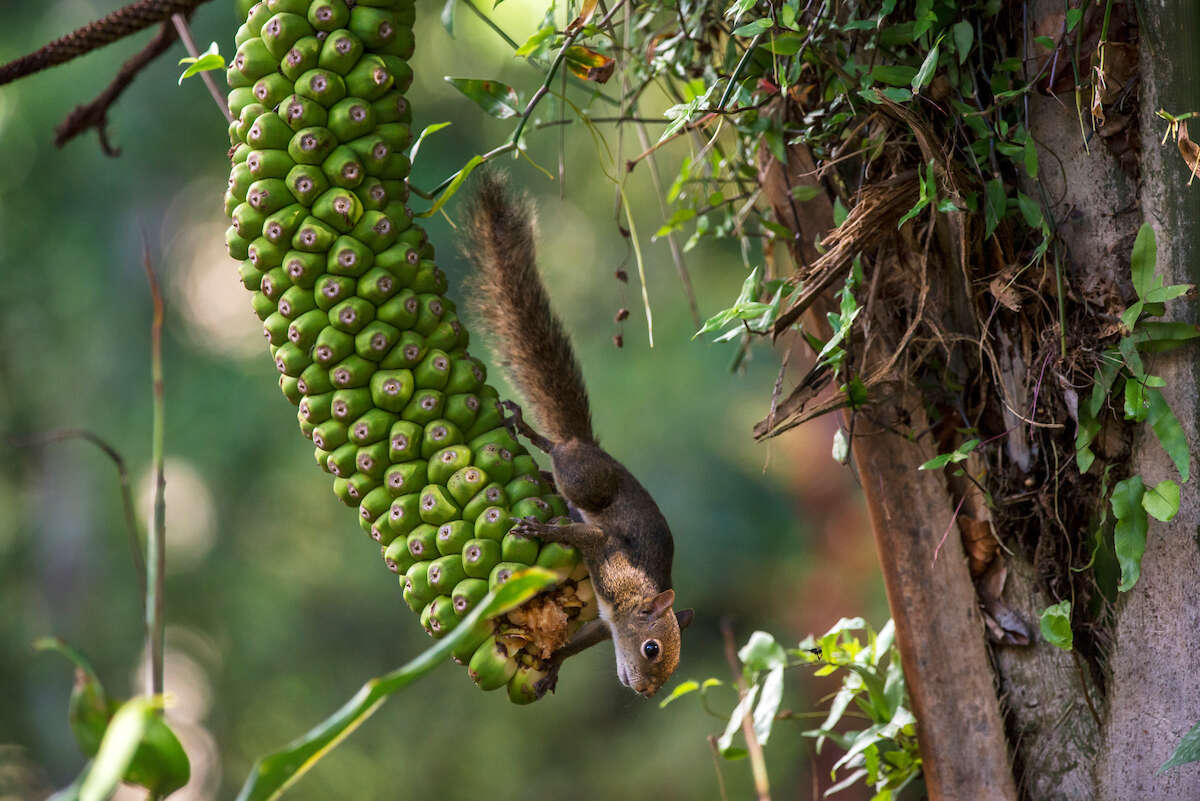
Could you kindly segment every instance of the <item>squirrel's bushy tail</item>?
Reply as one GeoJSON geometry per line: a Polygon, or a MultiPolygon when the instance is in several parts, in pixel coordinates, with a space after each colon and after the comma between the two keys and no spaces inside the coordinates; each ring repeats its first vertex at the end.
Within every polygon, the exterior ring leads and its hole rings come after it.
{"type": "Polygon", "coordinates": [[[558,441],[574,438],[594,442],[587,395],[580,368],[563,325],[551,308],[549,298],[537,270],[533,240],[532,213],[527,200],[515,200],[508,191],[504,175],[488,171],[475,182],[475,195],[467,209],[464,255],[476,265],[475,277],[468,284],[468,299],[473,312],[490,336],[497,357],[525,402],[524,410],[551,440],[558,441]]]}

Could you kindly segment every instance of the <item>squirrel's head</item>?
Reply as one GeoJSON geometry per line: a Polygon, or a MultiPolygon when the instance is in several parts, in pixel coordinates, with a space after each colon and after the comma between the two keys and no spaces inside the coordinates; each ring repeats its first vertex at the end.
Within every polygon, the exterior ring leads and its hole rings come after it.
{"type": "Polygon", "coordinates": [[[679,621],[672,608],[675,597],[673,590],[668,589],[643,601],[613,626],[618,676],[622,683],[646,697],[653,695],[673,673],[679,661],[681,636],[679,621]]]}

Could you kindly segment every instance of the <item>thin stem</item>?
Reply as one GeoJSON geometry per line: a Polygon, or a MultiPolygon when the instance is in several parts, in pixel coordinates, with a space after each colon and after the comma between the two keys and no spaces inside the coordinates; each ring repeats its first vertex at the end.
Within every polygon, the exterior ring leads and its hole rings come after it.
{"type": "MultiPolygon", "coordinates": [[[[463,170],[459,170],[444,180],[432,190],[427,193],[414,189],[417,194],[428,199],[434,199],[450,186],[463,170]]],[[[484,163],[498,155],[518,149],[515,142],[509,142],[494,149],[482,155],[480,163],[484,163]]]]}
{"type": "MultiPolygon", "coordinates": [[[[668,246],[679,278],[683,286],[688,302],[694,325],[697,330],[701,327],[702,322],[689,272],[677,237],[674,231],[670,231],[667,236],[668,246]]],[[[634,126],[640,145],[644,152],[648,152],[649,170],[655,196],[660,207],[660,212],[666,222],[669,216],[662,185],[655,156],[650,149],[650,143],[644,125],[636,122],[634,126]]]]}
{"type": "MultiPolygon", "coordinates": [[[[761,744],[757,739],[749,709],[742,720],[743,733],[746,741],[747,753],[750,763],[755,786],[757,801],[770,801],[770,792],[768,776],[761,744]]],[[[723,619],[720,624],[725,646],[725,653],[739,693],[739,699],[745,695],[748,689],[737,658],[732,625],[728,619],[723,619]]]]}
{"type": "MultiPolygon", "coordinates": [[[[191,57],[200,58],[200,52],[191,34],[187,20],[182,14],[176,13],[171,16],[171,21],[179,37],[191,57]]],[[[219,90],[212,76],[211,71],[203,71],[199,75],[207,87],[211,95],[228,122],[232,122],[233,118],[224,95],[219,90]]]]}
{"type": "Polygon", "coordinates": [[[12,441],[13,447],[26,447],[56,443],[76,439],[87,441],[101,450],[114,464],[117,470],[125,524],[132,559],[139,584],[140,600],[144,605],[146,588],[145,563],[138,534],[134,507],[127,466],[124,459],[114,446],[96,434],[86,429],[61,429],[50,431],[27,439],[12,441]]]}
{"type": "MultiPolygon", "coordinates": [[[[565,39],[549,69],[542,84],[531,98],[524,111],[518,125],[511,138],[513,144],[517,143],[528,121],[536,107],[549,91],[550,84],[565,58],[568,50],[585,28],[581,27],[567,34],[565,39]]],[[[619,0],[596,26],[601,28],[624,4],[625,0],[619,0]]]]}
{"type": "Polygon", "coordinates": [[[149,284],[153,305],[153,315],[151,329],[151,358],[153,401],[152,458],[156,478],[153,520],[147,541],[146,584],[148,591],[145,607],[149,665],[148,677],[148,694],[157,696],[163,693],[165,533],[164,419],[165,413],[161,339],[164,308],[162,296],[149,254],[149,246],[143,234],[143,263],[149,284]]]}
{"type": "Polygon", "coordinates": [[[462,0],[463,3],[483,22],[507,43],[513,50],[517,49],[521,46],[514,40],[489,17],[482,12],[471,0],[462,0]]]}

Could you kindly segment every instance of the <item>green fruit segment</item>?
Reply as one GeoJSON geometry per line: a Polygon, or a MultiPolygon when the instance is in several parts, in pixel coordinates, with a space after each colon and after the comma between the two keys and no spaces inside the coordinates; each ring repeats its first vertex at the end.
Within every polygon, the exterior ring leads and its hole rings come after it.
{"type": "MultiPolygon", "coordinates": [[[[571,597],[559,605],[570,621],[596,606],[573,549],[510,534],[515,519],[526,517],[544,522],[564,518],[567,505],[543,481],[536,463],[503,426],[497,395],[482,364],[466,354],[469,339],[446,292],[446,276],[433,261],[433,248],[407,206],[413,114],[404,92],[411,83],[414,5],[410,0],[239,0],[245,18],[229,70],[231,171],[223,202],[231,223],[225,241],[267,337],[282,393],[296,406],[302,433],[313,440],[317,464],[333,478],[335,496],[356,512],[360,526],[379,545],[386,568],[399,575],[403,598],[433,637],[444,636],[494,588],[524,566],[542,564],[564,577],[563,592],[538,598],[571,597]]],[[[550,650],[538,645],[526,617],[481,622],[453,655],[485,690],[505,686],[516,704],[536,700],[550,650]]]]}

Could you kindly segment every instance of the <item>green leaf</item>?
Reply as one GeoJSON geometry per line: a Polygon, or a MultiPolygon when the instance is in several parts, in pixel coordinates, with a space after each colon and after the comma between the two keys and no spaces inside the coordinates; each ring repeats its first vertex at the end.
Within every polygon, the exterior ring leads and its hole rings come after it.
{"type": "Polygon", "coordinates": [[[876,81],[894,86],[908,86],[912,84],[917,74],[917,69],[908,66],[898,65],[878,65],[872,69],[870,75],[876,81]]]}
{"type": "Polygon", "coordinates": [[[1110,501],[1116,522],[1114,530],[1114,542],[1116,553],[1121,569],[1121,580],[1117,590],[1124,592],[1132,589],[1140,576],[1140,563],[1145,549],[1148,520],[1146,511],[1143,507],[1144,484],[1141,476],[1136,475],[1119,482],[1115,486],[1110,501]]]}
{"type": "Polygon", "coordinates": [[[833,210],[833,215],[835,227],[840,227],[848,217],[849,211],[842,202],[840,198],[835,198],[833,210]]]}
{"type": "Polygon", "coordinates": [[[1169,479],[1163,481],[1146,491],[1142,499],[1143,508],[1152,516],[1161,522],[1168,522],[1178,513],[1180,501],[1180,485],[1174,481],[1169,479]]]}
{"type": "Polygon", "coordinates": [[[961,21],[953,26],[951,30],[952,36],[955,46],[955,50],[958,55],[958,61],[960,65],[964,63],[970,52],[974,39],[974,30],[970,23],[966,21],[961,21]]]}
{"type": "Polygon", "coordinates": [[[505,119],[520,116],[522,104],[518,95],[511,86],[495,80],[458,78],[446,76],[445,80],[478,105],[491,116],[500,119],[505,119]]]}
{"type": "Polygon", "coordinates": [[[414,216],[423,218],[429,217],[438,212],[455,194],[472,171],[485,161],[482,156],[476,155],[463,166],[455,175],[448,186],[437,198],[429,209],[414,216]]]}
{"type": "Polygon", "coordinates": [[[776,55],[787,56],[795,55],[800,49],[806,38],[797,33],[784,33],[762,44],[770,52],[776,55]]]}
{"type": "Polygon", "coordinates": [[[1132,283],[1139,298],[1147,301],[1147,294],[1162,282],[1155,280],[1156,248],[1155,234],[1151,226],[1144,223],[1139,229],[1133,248],[1131,260],[1132,283]]]}
{"type": "Polygon", "coordinates": [[[791,193],[794,200],[803,203],[814,199],[823,193],[822,187],[818,185],[805,184],[801,184],[792,188],[791,193]]]}
{"type": "Polygon", "coordinates": [[[910,86],[913,93],[919,93],[920,90],[929,83],[937,66],[939,56],[941,39],[939,38],[926,56],[916,74],[912,79],[910,86]]]}
{"type": "Polygon", "coordinates": [[[1167,403],[1161,392],[1155,388],[1147,388],[1144,392],[1149,408],[1146,420],[1161,445],[1175,465],[1183,481],[1188,481],[1190,476],[1190,453],[1186,435],[1179,421],[1167,403]]]}
{"type": "Polygon", "coordinates": [[[1068,33],[1073,31],[1080,21],[1082,17],[1082,9],[1078,8],[1070,8],[1066,10],[1067,31],[1068,33]]]}
{"type": "Polygon", "coordinates": [[[1043,222],[1043,215],[1040,205],[1034,200],[1023,193],[1018,193],[1018,206],[1021,213],[1029,227],[1036,229],[1041,229],[1043,222]]]}
{"type": "Polygon", "coordinates": [[[156,710],[161,709],[162,701],[139,696],[127,701],[116,710],[104,735],[92,766],[82,784],[79,793],[79,801],[106,801],[113,793],[128,769],[156,710]]]}
{"type": "Polygon", "coordinates": [[[1145,420],[1149,410],[1148,403],[1145,397],[1145,387],[1142,382],[1129,377],[1124,383],[1124,419],[1137,422],[1141,422],[1145,420]]]}
{"type": "Polygon", "coordinates": [[[980,439],[974,438],[963,443],[951,452],[937,455],[919,466],[918,470],[925,470],[940,469],[951,463],[958,463],[964,461],[968,456],[980,443],[980,439]]]}
{"type": "Polygon", "coordinates": [[[178,80],[179,85],[183,80],[202,72],[220,69],[224,69],[226,65],[224,58],[220,55],[218,45],[215,41],[210,44],[208,49],[198,57],[185,57],[180,59],[178,64],[189,64],[188,68],[182,73],[178,80]]]}
{"type": "Polygon", "coordinates": [[[680,229],[684,223],[692,219],[696,216],[696,210],[693,208],[677,208],[671,216],[657,232],[653,235],[652,241],[680,229]]]}
{"type": "Polygon", "coordinates": [[[718,740],[718,748],[723,757],[727,759],[736,759],[744,756],[744,752],[739,749],[733,749],[732,744],[733,738],[741,727],[743,720],[753,707],[754,702],[759,690],[759,685],[754,685],[746,693],[735,707],[731,715],[724,731],[718,740]]]}
{"type": "Polygon", "coordinates": [[[454,27],[455,9],[457,0],[446,0],[440,16],[441,22],[444,28],[452,39],[454,38],[454,27]]]}
{"type": "Polygon", "coordinates": [[[1054,50],[1057,45],[1056,41],[1050,36],[1036,36],[1035,41],[1036,43],[1047,50],[1054,50]]]}
{"type": "Polygon", "coordinates": [[[1063,650],[1070,651],[1073,647],[1073,635],[1071,627],[1071,604],[1068,599],[1048,607],[1040,613],[1040,622],[1042,635],[1047,642],[1063,650]]]}
{"type": "Polygon", "coordinates": [[[1006,213],[1007,199],[1003,183],[998,179],[988,180],[985,186],[985,239],[990,236],[1006,213]]]}
{"type": "Polygon", "coordinates": [[[520,57],[526,57],[534,53],[540,49],[545,41],[554,35],[556,29],[554,25],[547,25],[540,29],[532,35],[515,51],[514,55],[520,57]]]}
{"type": "Polygon", "coordinates": [[[1139,322],[1131,335],[1134,339],[1137,349],[1144,352],[1166,352],[1187,344],[1200,336],[1200,326],[1182,322],[1147,321],[1139,322]]]}
{"type": "Polygon", "coordinates": [[[1176,747],[1171,756],[1156,772],[1160,774],[1173,767],[1194,762],[1200,761],[1200,723],[1197,723],[1192,729],[1187,732],[1176,747]]]}
{"type": "Polygon", "coordinates": [[[738,657],[746,668],[755,672],[774,669],[786,664],[786,656],[785,649],[775,639],[771,634],[763,631],[754,631],[748,641],[738,652],[738,657]]]}
{"type": "Polygon", "coordinates": [[[770,29],[773,25],[773,21],[769,18],[761,18],[735,28],[731,35],[743,37],[753,37],[770,29]]]}
{"type": "Polygon", "coordinates": [[[700,683],[694,680],[686,680],[675,687],[669,695],[660,702],[660,708],[664,708],[677,699],[700,689],[700,683]]]}
{"type": "Polygon", "coordinates": [[[782,663],[769,670],[761,685],[758,704],[755,706],[752,718],[753,727],[760,746],[766,746],[769,740],[775,718],[782,699],[784,665],[782,663]]]}
{"type": "Polygon", "coordinates": [[[446,662],[452,651],[467,639],[480,621],[502,614],[522,604],[538,593],[556,584],[558,576],[552,571],[534,567],[515,572],[507,582],[492,592],[444,638],[405,665],[387,674],[370,680],[338,711],[283,749],[257,760],[238,797],[238,801],[263,801],[277,798],[326,754],[338,745],[374,713],[387,698],[446,662]]]}
{"type": "Polygon", "coordinates": [[[428,136],[450,126],[452,122],[442,122],[440,123],[432,124],[425,127],[421,132],[414,143],[410,151],[409,156],[410,163],[415,164],[416,162],[420,147],[424,139],[428,136]]]}
{"type": "Polygon", "coordinates": [[[1038,176],[1039,165],[1037,152],[1033,137],[1030,134],[1026,139],[1023,149],[1023,159],[1025,169],[1030,178],[1036,179],[1038,176]]]}

